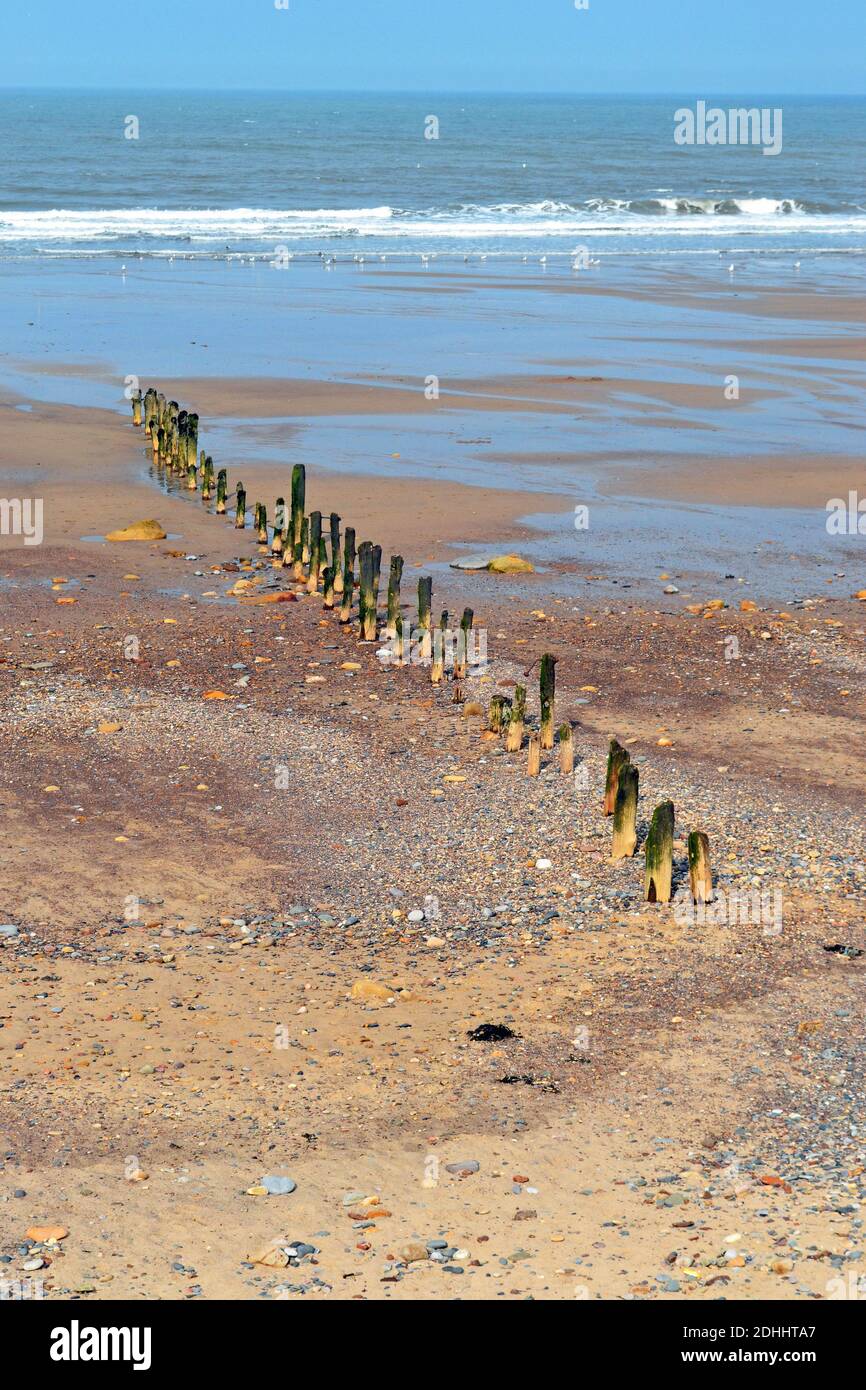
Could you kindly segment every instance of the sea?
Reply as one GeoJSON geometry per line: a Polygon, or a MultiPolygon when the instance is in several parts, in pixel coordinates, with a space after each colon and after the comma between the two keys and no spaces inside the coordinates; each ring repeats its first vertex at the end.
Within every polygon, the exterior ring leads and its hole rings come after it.
{"type": "Polygon", "coordinates": [[[773,97],[708,93],[651,97],[237,92],[8,90],[0,94],[0,139],[5,157],[0,199],[0,258],[113,256],[211,258],[281,255],[286,258],[571,258],[580,266],[605,257],[826,254],[861,257],[866,251],[866,98],[773,97]],[[776,153],[759,143],[697,143],[677,143],[678,112],[699,110],[699,102],[711,113],[757,108],[778,126],[776,153]]]}
{"type": "MultiPolygon", "coordinates": [[[[129,386],[223,378],[282,382],[285,414],[202,420],[203,444],[217,461],[278,496],[295,461],[319,472],[457,482],[520,491],[546,585],[569,598],[579,586],[653,585],[663,571],[682,584],[743,583],[784,603],[808,593],[850,592],[863,539],[828,536],[823,495],[810,507],[791,506],[781,484],[767,506],[729,506],[645,496],[646,469],[760,470],[764,457],[827,470],[826,498],[840,496],[837,473],[864,449],[862,307],[866,260],[866,101],[681,94],[651,98],[161,92],[0,92],[0,392],[13,410],[40,403],[112,410],[126,423],[129,386]],[[305,380],[413,386],[423,398],[434,381],[445,409],[356,415],[298,412],[296,384],[305,380]],[[697,143],[729,110],[762,112],[774,146],[697,143]],[[550,412],[531,400],[548,378],[606,380],[609,390],[550,412]],[[525,411],[463,406],[465,385],[503,380],[528,399],[525,411]],[[545,491],[566,498],[562,513],[538,512],[534,498],[545,491]],[[677,143],[685,112],[692,111],[696,144],[677,143]],[[592,509],[589,530],[574,530],[577,505],[592,509]],[[657,382],[662,396],[646,400],[643,381],[657,382]],[[575,579],[576,555],[591,578],[575,579]],[[666,388],[694,389],[679,402],[666,388]]],[[[154,482],[143,451],[141,481],[154,482]]]]}

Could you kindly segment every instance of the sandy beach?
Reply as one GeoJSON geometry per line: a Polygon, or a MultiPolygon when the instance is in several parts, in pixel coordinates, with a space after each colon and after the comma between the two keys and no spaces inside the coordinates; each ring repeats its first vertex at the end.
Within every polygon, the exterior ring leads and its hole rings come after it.
{"type": "MultiPolygon", "coordinates": [[[[660,368],[631,379],[609,361],[539,370],[530,331],[522,366],[457,375],[434,403],[399,369],[263,374],[156,372],[152,346],[143,363],[12,349],[0,409],[2,486],[44,499],[44,543],[0,540],[5,930],[0,951],[3,1094],[0,1246],[12,1275],[38,1277],[48,1299],[800,1299],[829,1299],[861,1244],[862,1029],[864,846],[861,814],[865,570],[856,536],[828,547],[824,501],[863,479],[856,452],[771,450],[680,449],[727,408],[720,391],[660,368]],[[291,460],[307,465],[307,507],[331,513],[404,559],[403,614],[413,618],[417,577],[433,575],[433,615],[470,606],[488,643],[488,667],[459,684],[431,685],[429,667],[387,665],[257,542],[154,462],[122,391],[126,369],[200,413],[202,445],[255,502],[289,495],[291,460]],[[695,924],[643,896],[643,845],[654,805],[675,803],[674,871],[681,886],[689,830],[708,833],[717,891],[757,893],[767,910],[758,920],[695,924]],[[538,722],[538,661],[556,654],[556,722],[573,726],[577,777],[546,751],[538,779],[486,724],[489,699],[527,685],[529,730],[538,722]],[[613,862],[602,800],[609,738],[616,736],[641,772],[637,856],[613,862]],[[621,430],[666,430],[679,441],[671,456],[574,446],[574,430],[603,430],[617,416],[621,430]],[[450,567],[476,552],[527,556],[534,573],[498,575],[450,567]],[[756,546],[730,550],[727,569],[694,553],[722,521],[756,546]],[[111,543],[107,532],[148,517],[161,522],[164,541],[111,543]],[[574,506],[590,499],[589,546],[575,543],[574,506]],[[262,1178],[291,1176],[295,1192],[265,1196],[262,1178]],[[343,463],[350,433],[368,461],[351,471],[343,463]],[[53,1244],[26,1234],[46,1225],[68,1232],[53,1244]],[[486,1023],[510,1032],[486,1043],[470,1035],[486,1023]]],[[[841,311],[832,347],[810,339],[841,420],[847,409],[841,311]]],[[[796,390],[791,363],[743,402],[757,421],[796,390]]]]}

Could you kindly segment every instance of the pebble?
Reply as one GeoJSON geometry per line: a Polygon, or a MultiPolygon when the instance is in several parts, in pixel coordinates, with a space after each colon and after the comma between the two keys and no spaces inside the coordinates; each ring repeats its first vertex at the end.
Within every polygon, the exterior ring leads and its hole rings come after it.
{"type": "Polygon", "coordinates": [[[272,1175],[266,1175],[261,1180],[261,1185],[265,1190],[268,1195],[287,1195],[295,1191],[297,1186],[296,1182],[289,1177],[272,1175]]]}

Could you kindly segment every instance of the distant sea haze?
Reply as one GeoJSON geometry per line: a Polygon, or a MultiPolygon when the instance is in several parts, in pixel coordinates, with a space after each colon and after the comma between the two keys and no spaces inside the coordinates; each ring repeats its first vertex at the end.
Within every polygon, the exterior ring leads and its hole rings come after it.
{"type": "Polygon", "coordinates": [[[735,245],[762,251],[866,251],[866,100],[707,94],[648,98],[248,94],[39,92],[0,93],[0,136],[6,157],[0,212],[0,257],[80,255],[299,255],[568,255],[584,244],[595,254],[713,252],[735,245]],[[683,141],[684,110],[728,112],[737,108],[774,113],[775,158],[766,159],[760,142],[683,141]]]}

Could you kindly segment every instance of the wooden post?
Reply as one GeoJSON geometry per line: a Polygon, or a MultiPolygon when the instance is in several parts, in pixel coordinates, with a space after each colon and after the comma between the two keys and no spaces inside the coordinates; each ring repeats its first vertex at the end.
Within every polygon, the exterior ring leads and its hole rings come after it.
{"type": "Polygon", "coordinates": [[[511,702],[505,695],[496,694],[491,697],[488,713],[488,730],[497,733],[501,733],[508,719],[508,712],[511,702]]]}
{"type": "Polygon", "coordinates": [[[468,635],[472,628],[474,618],[473,609],[466,608],[461,619],[460,630],[458,636],[454,670],[454,678],[458,681],[465,679],[467,671],[468,635]]]}
{"type": "Polygon", "coordinates": [[[302,580],[304,576],[304,565],[307,561],[303,546],[303,524],[305,517],[305,466],[298,464],[293,467],[291,483],[291,515],[290,520],[291,552],[293,564],[293,572],[295,580],[302,580]]]}
{"type": "Polygon", "coordinates": [[[322,520],[322,515],[320,511],[315,511],[310,514],[309,521],[309,563],[307,583],[307,593],[317,593],[321,560],[322,520]]]}
{"type": "Polygon", "coordinates": [[[140,427],[142,423],[142,394],[139,387],[132,394],[131,399],[133,422],[134,426],[140,427]]]}
{"type": "Polygon", "coordinates": [[[354,590],[355,536],[355,528],[345,527],[343,542],[343,581],[342,598],[339,617],[341,623],[348,623],[351,618],[354,590]]]}
{"type": "Polygon", "coordinates": [[[217,477],[216,500],[216,507],[215,509],[217,514],[225,514],[226,510],[227,492],[227,469],[219,469],[217,477]]]}
{"type": "Polygon", "coordinates": [[[257,532],[259,544],[268,545],[268,530],[267,511],[266,504],[262,503],[256,503],[257,519],[257,532]]]}
{"type": "Polygon", "coordinates": [[[235,527],[242,530],[245,527],[246,515],[246,493],[242,483],[238,482],[236,490],[236,500],[235,527]]]}
{"type": "Polygon", "coordinates": [[[275,504],[274,530],[271,548],[274,566],[282,567],[284,563],[284,538],[283,534],[285,526],[285,501],[283,497],[277,497],[275,504]]]}
{"type": "Polygon", "coordinates": [[[187,448],[186,463],[188,469],[191,462],[195,468],[198,454],[198,439],[199,417],[197,413],[188,413],[187,422],[187,448]]]}
{"type": "Polygon", "coordinates": [[[358,551],[360,572],[359,623],[361,640],[375,640],[377,633],[377,614],[381,556],[381,547],[368,542],[363,542],[358,551]]]}
{"type": "Polygon", "coordinates": [[[614,811],[619,777],[622,768],[630,762],[630,753],[613,737],[609,744],[605,790],[603,806],[603,812],[605,816],[612,815],[614,811]]]}
{"type": "Polygon", "coordinates": [[[532,733],[529,738],[528,748],[527,774],[531,777],[537,777],[540,772],[541,750],[541,740],[538,734],[532,733]]]}
{"type": "Polygon", "coordinates": [[[564,723],[559,730],[559,741],[560,769],[563,775],[572,775],[574,768],[574,747],[572,727],[569,723],[564,723]]]}
{"type": "Polygon", "coordinates": [[[166,432],[163,426],[159,426],[156,432],[157,442],[157,447],[156,452],[160,465],[164,465],[166,459],[167,449],[167,443],[166,432]]]}
{"type": "Polygon", "coordinates": [[[178,413],[176,424],[177,447],[173,453],[173,463],[180,468],[185,468],[186,450],[186,437],[188,414],[186,410],[182,409],[178,413]]]}
{"type": "Polygon", "coordinates": [[[338,584],[341,588],[342,579],[340,561],[340,535],[341,519],[338,514],[331,512],[329,520],[330,542],[330,566],[333,571],[333,585],[335,594],[338,590],[338,584]]]}
{"type": "Polygon", "coordinates": [[[522,710],[514,703],[507,712],[505,730],[505,748],[507,752],[518,752],[522,746],[524,731],[524,719],[522,710]]]}
{"type": "Polygon", "coordinates": [[[404,665],[409,663],[411,648],[411,627],[407,627],[401,614],[399,612],[396,619],[396,631],[393,639],[394,653],[397,664],[404,665]]]}
{"type": "Polygon", "coordinates": [[[187,464],[187,489],[191,491],[196,491],[198,486],[197,469],[194,461],[187,464]]]}
{"type": "Polygon", "coordinates": [[[638,769],[629,762],[622,767],[620,771],[613,817],[613,833],[611,857],[614,860],[633,856],[637,842],[636,822],[639,785],[638,769]]]}
{"type": "Polygon", "coordinates": [[[330,565],[326,565],[322,571],[323,585],[323,606],[328,609],[334,609],[334,568],[330,565]]]}
{"type": "Polygon", "coordinates": [[[442,683],[445,667],[445,649],[448,636],[448,611],[443,609],[439,625],[434,634],[433,645],[433,656],[431,666],[431,683],[436,684],[442,683]]]}
{"type": "Polygon", "coordinates": [[[213,462],[211,456],[206,456],[202,482],[201,495],[203,500],[209,500],[212,494],[214,477],[213,462]]]}
{"type": "Polygon", "coordinates": [[[675,813],[673,803],[669,800],[662,803],[654,810],[645,846],[645,899],[650,902],[669,902],[671,897],[673,841],[675,813]]]}
{"type": "Polygon", "coordinates": [[[432,653],[431,618],[432,598],[432,577],[420,577],[418,581],[418,625],[421,635],[421,659],[425,662],[430,660],[432,653]]]}
{"type": "Polygon", "coordinates": [[[542,749],[552,749],[554,745],[554,711],[555,689],[555,667],[557,658],[550,654],[546,654],[541,657],[540,676],[540,694],[541,716],[540,729],[541,743],[542,749]]]}
{"type": "Polygon", "coordinates": [[[691,893],[694,902],[698,904],[710,902],[713,897],[713,888],[708,836],[703,832],[694,831],[689,834],[688,843],[689,878],[691,893]]]}
{"type": "Polygon", "coordinates": [[[144,423],[146,436],[150,436],[151,430],[151,422],[155,415],[156,396],[156,392],[154,388],[150,387],[146,391],[144,397],[144,423]]]}
{"type": "Polygon", "coordinates": [[[358,548],[359,578],[359,600],[358,605],[359,637],[362,641],[367,638],[368,625],[367,610],[369,604],[372,579],[372,543],[368,541],[363,541],[358,548]]]}
{"type": "Polygon", "coordinates": [[[397,633],[397,620],[400,616],[400,592],[404,561],[402,556],[393,555],[390,560],[390,564],[387,599],[386,625],[384,631],[384,635],[389,638],[394,638],[397,633]]]}

